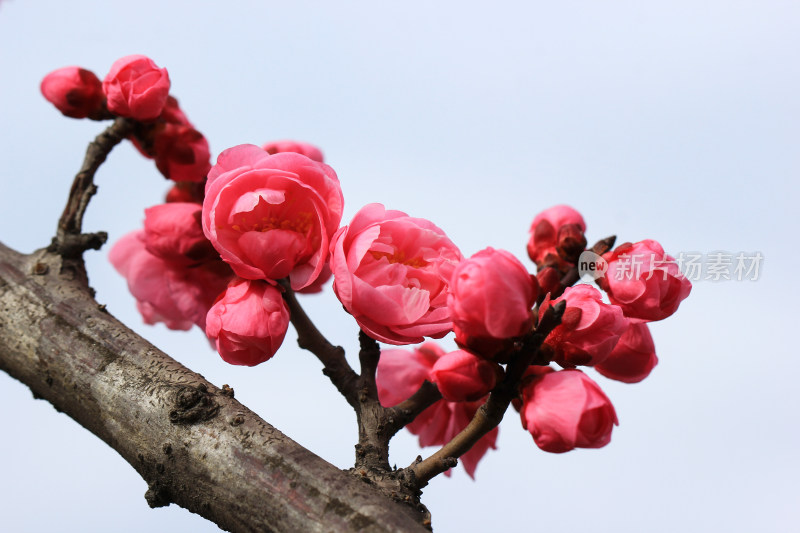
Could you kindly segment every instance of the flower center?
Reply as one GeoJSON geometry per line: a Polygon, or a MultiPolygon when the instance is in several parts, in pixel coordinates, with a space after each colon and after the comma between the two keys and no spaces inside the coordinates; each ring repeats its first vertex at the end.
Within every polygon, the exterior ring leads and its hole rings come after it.
{"type": "Polygon", "coordinates": [[[303,234],[307,234],[311,229],[313,225],[313,214],[309,212],[298,212],[291,218],[282,218],[274,216],[264,216],[259,219],[255,217],[243,214],[235,218],[235,223],[231,225],[232,229],[239,232],[265,232],[277,229],[292,231],[303,234]]]}
{"type": "Polygon", "coordinates": [[[410,259],[406,259],[405,252],[401,250],[398,250],[393,253],[374,251],[370,251],[371,256],[377,261],[385,257],[390,264],[394,264],[398,263],[415,268],[421,268],[427,266],[429,263],[421,258],[416,257],[410,259]]]}

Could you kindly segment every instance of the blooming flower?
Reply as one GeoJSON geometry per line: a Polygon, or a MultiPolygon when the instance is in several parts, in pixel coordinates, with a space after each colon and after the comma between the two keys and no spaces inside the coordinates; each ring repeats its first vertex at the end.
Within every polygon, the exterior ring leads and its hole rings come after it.
{"type": "Polygon", "coordinates": [[[107,98],[107,106],[109,111],[119,116],[131,118],[142,121],[153,120],[160,115],[166,103],[170,87],[170,80],[166,68],[160,68],[148,57],[141,55],[131,55],[119,59],[115,61],[102,83],[102,88],[107,98]]]}
{"type": "Polygon", "coordinates": [[[223,360],[231,364],[253,366],[270,359],[281,345],[288,328],[289,318],[289,311],[278,289],[264,281],[239,279],[231,282],[222,296],[208,311],[206,333],[215,345],[223,360]]]}
{"type": "Polygon", "coordinates": [[[105,97],[102,90],[102,84],[93,72],[76,66],[59,68],[48,74],[42,81],[40,87],[43,96],[59,110],[64,115],[73,118],[85,118],[99,110],[105,97]]]}
{"type": "Polygon", "coordinates": [[[188,266],[172,263],[148,251],[146,244],[147,240],[144,230],[138,230],[125,235],[116,242],[109,255],[109,259],[118,272],[126,278],[130,291],[137,301],[137,307],[148,325],[163,321],[169,329],[188,330],[194,323],[205,330],[206,314],[219,294],[224,290],[231,276],[231,271],[225,264],[218,260],[188,266]]]}
{"type": "Polygon", "coordinates": [[[645,240],[633,244],[625,243],[602,257],[609,263],[605,276],[596,280],[601,288],[606,291],[611,302],[621,307],[626,316],[632,319],[642,321],[657,321],[672,315],[691,291],[692,284],[680,271],[674,258],[666,254],[660,244],[653,240],[645,240]]]}
{"type": "MultiPolygon", "coordinates": [[[[438,345],[428,342],[411,351],[400,349],[382,350],[377,369],[377,386],[381,404],[386,407],[391,407],[409,398],[427,380],[431,381],[431,371],[436,363],[445,353],[438,345]]],[[[483,403],[483,399],[476,401],[465,401],[455,402],[442,399],[436,402],[417,416],[415,420],[406,426],[411,433],[418,436],[420,447],[441,446],[449,442],[467,426],[483,403]]],[[[478,440],[472,448],[460,457],[460,461],[470,477],[474,478],[477,464],[489,449],[496,449],[496,441],[499,428],[496,427],[478,440]]]]}
{"type": "Polygon", "coordinates": [[[425,336],[437,338],[444,336],[453,328],[447,301],[448,286],[454,269],[463,256],[442,230],[428,220],[411,217],[400,211],[386,210],[382,204],[369,204],[359,211],[348,226],[340,228],[332,238],[330,263],[334,276],[334,291],[348,312],[353,316],[364,331],[377,340],[392,344],[410,344],[422,341],[425,336]]]}
{"type": "Polygon", "coordinates": [[[510,252],[488,248],[459,263],[451,277],[448,302],[458,343],[485,357],[491,357],[509,346],[511,339],[529,331],[532,324],[532,314],[531,309],[537,298],[538,284],[523,265],[510,252]]]}
{"type": "Polygon", "coordinates": [[[544,342],[556,351],[554,359],[560,366],[593,365],[603,361],[611,352],[629,323],[618,306],[604,303],[600,291],[588,285],[577,285],[566,289],[562,296],[550,302],[544,301],[540,309],[540,314],[550,306],[562,300],[566,300],[566,308],[560,324],[548,336],[544,342]]]}
{"type": "Polygon", "coordinates": [[[548,368],[541,374],[529,380],[522,388],[523,403],[520,413],[523,427],[529,431],[538,447],[545,451],[556,453],[562,453],[577,448],[598,448],[604,446],[610,442],[613,426],[619,424],[613,405],[595,382],[579,370],[571,369],[555,372],[548,368]]]}
{"type": "Polygon", "coordinates": [[[321,274],[326,262],[330,237],[338,227],[343,210],[343,197],[337,176],[331,167],[296,153],[282,153],[270,155],[255,145],[241,145],[225,150],[209,173],[203,209],[203,227],[206,235],[225,261],[243,278],[276,280],[289,276],[292,288],[298,290],[311,285],[321,274]]]}

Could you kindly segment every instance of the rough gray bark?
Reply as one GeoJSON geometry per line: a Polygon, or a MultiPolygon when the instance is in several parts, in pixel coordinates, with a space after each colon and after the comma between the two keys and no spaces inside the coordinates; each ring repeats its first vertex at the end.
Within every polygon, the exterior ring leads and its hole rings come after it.
{"type": "Polygon", "coordinates": [[[35,396],[48,401],[110,445],[137,470],[149,485],[146,497],[151,507],[175,503],[231,531],[424,531],[419,512],[382,494],[379,490],[329,464],[282,434],[234,399],[232,389],[220,389],[167,356],[112,317],[94,299],[87,285],[82,261],[43,250],[25,256],[0,244],[0,368],[29,387],[35,396]]]}

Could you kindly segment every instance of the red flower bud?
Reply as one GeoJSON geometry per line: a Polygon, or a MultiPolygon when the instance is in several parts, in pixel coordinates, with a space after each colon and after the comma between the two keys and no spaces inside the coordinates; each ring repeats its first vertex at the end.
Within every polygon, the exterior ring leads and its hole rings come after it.
{"type": "Polygon", "coordinates": [[[561,277],[557,269],[552,267],[547,267],[540,270],[539,271],[536,276],[541,293],[544,294],[558,295],[561,290],[561,285],[560,281],[561,277]]]}
{"type": "Polygon", "coordinates": [[[313,160],[321,163],[324,162],[324,157],[322,151],[312,144],[297,141],[287,140],[265,143],[262,147],[267,153],[272,154],[287,152],[292,152],[299,153],[313,160]]]}
{"type": "Polygon", "coordinates": [[[166,69],[160,68],[148,57],[141,55],[130,55],[117,60],[112,66],[102,84],[102,89],[107,98],[107,106],[109,111],[119,116],[132,118],[136,120],[144,121],[156,119],[161,113],[165,106],[170,88],[170,80],[166,69]]]}
{"type": "Polygon", "coordinates": [[[587,242],[583,230],[579,224],[565,224],[558,230],[556,250],[561,258],[570,263],[577,263],[579,256],[586,248],[587,242]]]}
{"type": "Polygon", "coordinates": [[[627,330],[620,338],[614,349],[606,359],[594,367],[599,373],[609,378],[628,383],[636,383],[647,377],[658,362],[653,341],[648,326],[644,323],[630,323],[627,330]]]}
{"type": "Polygon", "coordinates": [[[566,308],[560,324],[546,338],[545,343],[551,346],[555,351],[554,361],[564,367],[579,365],[594,365],[607,358],[629,323],[618,306],[604,303],[600,291],[588,285],[578,285],[566,289],[563,296],[550,302],[543,302],[540,311],[540,315],[548,307],[562,300],[566,300],[566,308]]]}
{"type": "Polygon", "coordinates": [[[535,442],[540,449],[554,453],[564,453],[577,447],[584,448],[601,448],[610,442],[613,426],[619,424],[613,405],[597,384],[582,372],[574,369],[545,373],[529,381],[522,390],[523,402],[520,414],[523,427],[531,433],[535,442]]]}
{"type": "Polygon", "coordinates": [[[688,297],[692,287],[691,283],[681,272],[674,258],[666,254],[660,244],[653,240],[646,240],[633,244],[625,243],[602,257],[609,263],[605,276],[597,280],[602,289],[606,291],[611,302],[621,307],[626,316],[639,321],[657,321],[672,315],[677,309],[681,301],[688,297]]]}
{"type": "Polygon", "coordinates": [[[430,373],[431,379],[437,386],[444,399],[450,401],[474,401],[480,399],[493,389],[499,379],[502,375],[502,371],[498,365],[464,350],[457,350],[446,354],[437,360],[430,373]]]}
{"type": "Polygon", "coordinates": [[[459,263],[451,278],[448,303],[456,334],[456,340],[460,345],[468,347],[484,357],[492,357],[504,349],[508,339],[522,335],[531,329],[532,319],[531,309],[538,295],[538,285],[521,262],[507,251],[488,248],[475,254],[470,258],[459,263]]]}
{"type": "Polygon", "coordinates": [[[146,248],[151,253],[172,264],[185,266],[212,259],[218,259],[218,255],[204,234],[200,220],[202,211],[202,206],[196,203],[167,203],[154,206],[145,210],[145,220],[144,224],[146,248]]]}
{"type": "Polygon", "coordinates": [[[279,290],[265,281],[240,280],[232,281],[222,296],[208,312],[206,323],[206,333],[215,344],[220,356],[228,363],[238,365],[254,366],[271,358],[281,345],[287,331],[289,320],[289,311],[279,290]]]}
{"type": "Polygon", "coordinates": [[[64,115],[73,118],[86,118],[101,108],[104,98],[101,82],[93,72],[74,66],[61,68],[50,73],[42,80],[40,88],[43,96],[59,110],[64,115]]]}
{"type": "Polygon", "coordinates": [[[550,208],[538,214],[534,219],[530,229],[530,237],[527,247],[529,256],[540,268],[546,264],[556,264],[560,259],[556,250],[559,243],[559,231],[562,226],[569,225],[577,225],[582,233],[587,229],[585,223],[579,212],[567,205],[559,205],[550,208]]]}

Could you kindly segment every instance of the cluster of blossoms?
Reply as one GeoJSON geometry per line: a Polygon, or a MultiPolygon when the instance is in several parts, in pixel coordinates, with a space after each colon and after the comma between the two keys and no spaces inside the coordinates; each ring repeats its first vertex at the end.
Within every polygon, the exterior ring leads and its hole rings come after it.
{"type": "Polygon", "coordinates": [[[187,188],[186,182],[202,182],[210,168],[210,152],[207,140],[192,124],[180,108],[177,100],[169,94],[171,84],[167,69],[158,67],[148,56],[132,55],[121,58],[114,62],[102,83],[93,72],[76,66],[60,68],[47,75],[41,83],[40,89],[45,98],[66,116],[73,118],[89,118],[95,120],[122,117],[136,120],[136,127],[130,138],[143,155],[154,160],[159,171],[167,178],[183,184],[180,188],[187,188]]]}
{"type": "MultiPolygon", "coordinates": [[[[111,251],[110,261],[126,279],[146,323],[164,322],[171,329],[202,328],[227,363],[252,366],[272,358],[284,339],[291,316],[282,295],[285,285],[298,292],[318,292],[332,275],[335,294],[366,335],[384,343],[407,346],[453,333],[459,349],[447,353],[431,341],[411,350],[384,349],[378,362],[377,381],[380,402],[388,408],[409,399],[427,381],[436,385],[441,397],[407,426],[423,446],[445,445],[464,430],[506,373],[551,306],[565,302],[561,322],[546,336],[534,362],[525,369],[514,400],[524,426],[541,449],[555,453],[607,445],[617,418],[612,404],[597,384],[576,366],[592,366],[605,377],[631,383],[643,380],[658,362],[647,323],[671,316],[692,286],[657,242],[649,240],[602,250],[609,271],[596,281],[603,292],[589,285],[575,285],[578,257],[587,249],[583,216],[569,206],[552,207],[533,218],[527,250],[538,271],[534,276],[512,253],[487,247],[466,259],[455,244],[434,223],[371,203],[358,211],[349,224],[342,227],[343,197],[338,177],[315,146],[291,141],[237,146],[221,152],[212,168],[206,139],[194,129],[169,93],[169,75],[144,56],[129,56],[116,62],[102,83],[92,73],[73,66],[53,72],[42,83],[42,94],[67,116],[94,119],[126,117],[136,122],[130,139],[174,184],[164,203],[145,210],[144,228],[122,237],[111,251]],[[647,266],[635,276],[616,276],[625,257],[647,266]]],[[[487,449],[496,447],[497,427],[483,435],[461,459],[470,477],[487,449]]]]}

